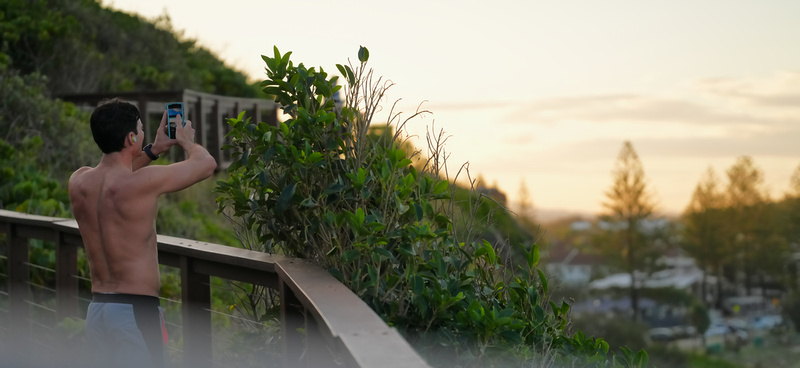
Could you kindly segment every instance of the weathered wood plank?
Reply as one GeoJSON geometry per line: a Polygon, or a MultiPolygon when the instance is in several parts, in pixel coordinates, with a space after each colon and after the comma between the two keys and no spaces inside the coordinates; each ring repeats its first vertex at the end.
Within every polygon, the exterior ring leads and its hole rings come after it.
{"type": "Polygon", "coordinates": [[[210,307],[211,303],[209,276],[196,273],[194,267],[194,260],[188,257],[181,257],[181,289],[184,353],[183,361],[184,367],[190,368],[199,367],[212,367],[212,335],[210,307]]]}
{"type": "Polygon", "coordinates": [[[282,281],[287,285],[316,321],[320,333],[329,341],[334,340],[339,342],[341,349],[337,352],[357,367],[428,367],[427,364],[399,334],[396,330],[390,327],[363,301],[321,267],[307,261],[294,259],[278,262],[278,273],[282,281]]]}
{"type": "MultiPolygon", "coordinates": [[[[389,327],[360,299],[325,270],[309,261],[278,255],[274,255],[216,244],[158,235],[159,263],[181,268],[185,328],[184,337],[187,350],[187,366],[209,366],[211,361],[210,293],[209,276],[215,276],[262,285],[279,290],[281,297],[282,320],[285,334],[287,363],[313,364],[326,360],[330,350],[349,367],[428,367],[424,360],[417,354],[395,329],[389,327]],[[303,327],[309,335],[307,340],[297,331],[303,327]],[[311,346],[302,346],[304,341],[311,341],[311,346]],[[316,353],[307,349],[320,349],[316,353]],[[307,358],[301,358],[308,352],[307,358]]],[[[74,296],[73,286],[68,278],[77,272],[74,266],[77,250],[82,244],[77,223],[73,220],[22,214],[0,209],[0,231],[7,234],[10,278],[13,282],[10,292],[12,320],[24,330],[29,296],[27,259],[29,238],[55,237],[58,255],[57,267],[59,287],[65,286],[70,290],[58,292],[58,305],[72,305],[74,296]]],[[[26,342],[26,338],[21,335],[19,341],[26,342]]]]}

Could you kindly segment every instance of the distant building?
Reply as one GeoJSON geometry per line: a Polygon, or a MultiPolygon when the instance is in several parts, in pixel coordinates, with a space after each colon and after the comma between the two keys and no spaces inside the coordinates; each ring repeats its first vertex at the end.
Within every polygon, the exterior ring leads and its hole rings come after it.
{"type": "Polygon", "coordinates": [[[556,245],[548,251],[545,260],[545,269],[548,275],[559,281],[566,286],[584,286],[588,284],[594,274],[598,272],[598,268],[603,266],[602,258],[596,255],[582,253],[579,249],[561,243],[556,245]]]}
{"type": "MultiPolygon", "coordinates": [[[[667,268],[648,274],[636,271],[638,288],[658,288],[669,287],[689,291],[699,299],[709,302],[717,299],[717,278],[712,275],[706,275],[705,280],[706,285],[705,289],[706,295],[702,294],[702,287],[704,272],[695,265],[694,259],[680,255],[662,257],[659,262],[667,268]]],[[[604,278],[595,280],[589,283],[589,288],[595,290],[614,288],[630,288],[631,282],[630,273],[617,273],[604,278]]]]}
{"type": "Polygon", "coordinates": [[[591,230],[593,226],[591,222],[589,221],[583,220],[579,220],[581,221],[575,221],[570,224],[570,229],[573,231],[586,231],[591,230]]]}

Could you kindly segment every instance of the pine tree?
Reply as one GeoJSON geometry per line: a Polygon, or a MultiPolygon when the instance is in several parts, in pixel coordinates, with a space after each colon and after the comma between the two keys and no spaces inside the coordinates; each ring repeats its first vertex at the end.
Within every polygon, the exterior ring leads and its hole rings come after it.
{"type": "Polygon", "coordinates": [[[523,225],[530,230],[535,224],[535,218],[533,200],[532,202],[531,196],[524,179],[523,178],[520,184],[519,195],[519,217],[523,225]]]}
{"type": "Polygon", "coordinates": [[[698,266],[703,270],[703,279],[701,289],[704,303],[708,304],[707,296],[707,275],[710,270],[717,276],[717,291],[716,306],[721,309],[722,273],[722,263],[730,257],[725,254],[725,244],[724,240],[725,220],[723,212],[723,197],[718,178],[712,167],[709,167],[701,180],[696,186],[692,198],[683,215],[684,233],[684,239],[683,248],[698,262],[698,266]]]}
{"type": "Polygon", "coordinates": [[[604,217],[617,226],[612,226],[617,236],[618,241],[612,245],[622,257],[623,263],[631,278],[630,293],[634,321],[638,320],[638,296],[636,272],[644,263],[644,259],[647,255],[647,243],[641,230],[642,223],[654,214],[655,208],[653,197],[647,184],[642,164],[630,141],[625,141],[612,173],[613,179],[613,184],[610,190],[605,193],[608,200],[602,204],[609,211],[604,217]]]}
{"type": "MultiPolygon", "coordinates": [[[[752,158],[748,156],[741,156],[726,172],[728,177],[727,200],[730,213],[728,222],[729,228],[727,239],[730,247],[730,251],[735,255],[735,265],[733,269],[738,271],[742,276],[747,294],[751,294],[752,278],[757,269],[751,258],[758,252],[761,245],[756,236],[756,225],[763,210],[768,197],[763,189],[764,176],[762,171],[755,164],[752,158]]],[[[734,278],[739,277],[734,273],[734,278]]]]}
{"type": "Polygon", "coordinates": [[[790,182],[789,195],[796,198],[800,196],[800,166],[799,164],[793,173],[791,177],[790,182]]]}

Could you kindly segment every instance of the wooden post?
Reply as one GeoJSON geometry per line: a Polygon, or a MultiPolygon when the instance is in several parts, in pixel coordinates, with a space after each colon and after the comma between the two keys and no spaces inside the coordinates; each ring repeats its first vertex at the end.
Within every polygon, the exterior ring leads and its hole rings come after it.
{"type": "Polygon", "coordinates": [[[258,103],[254,103],[253,106],[253,117],[252,121],[254,124],[258,124],[261,120],[261,111],[260,107],[258,103]]]}
{"type": "Polygon", "coordinates": [[[301,359],[304,351],[304,341],[303,334],[298,330],[305,327],[304,320],[304,313],[302,305],[294,293],[285,282],[280,281],[279,286],[280,303],[285,366],[283,367],[290,368],[302,367],[302,363],[301,359]]]}
{"type": "Polygon", "coordinates": [[[181,286],[184,356],[183,363],[185,367],[212,367],[211,320],[211,300],[209,280],[209,276],[199,274],[194,272],[192,260],[184,255],[181,259],[181,286]]]}
{"type": "Polygon", "coordinates": [[[154,139],[154,135],[152,134],[152,130],[148,123],[148,99],[146,95],[142,94],[143,95],[139,95],[137,103],[138,103],[139,113],[141,122],[143,126],[145,139],[146,143],[153,143],[148,141],[150,139],[154,139]]]}
{"type": "Polygon", "coordinates": [[[278,118],[277,113],[278,115],[278,108],[276,104],[275,107],[271,108],[266,119],[265,120],[266,123],[272,126],[278,126],[278,118]]]}
{"type": "Polygon", "coordinates": [[[208,147],[209,133],[206,129],[204,119],[205,115],[203,111],[203,99],[201,96],[197,96],[197,101],[194,105],[192,122],[196,130],[199,134],[197,141],[204,147],[208,147]]]}
{"type": "Polygon", "coordinates": [[[30,355],[28,350],[31,345],[31,334],[28,303],[31,295],[29,285],[30,279],[28,239],[19,236],[17,229],[13,224],[8,224],[8,235],[9,295],[10,337],[9,346],[11,350],[11,362],[23,366],[30,362],[30,355]]]}
{"type": "Polygon", "coordinates": [[[305,329],[307,342],[306,345],[306,354],[305,354],[308,367],[321,367],[328,366],[335,360],[320,330],[317,322],[313,316],[306,314],[305,323],[305,329]]]}
{"type": "Polygon", "coordinates": [[[78,247],[63,240],[65,233],[58,231],[56,245],[56,283],[57,305],[57,312],[58,320],[62,320],[65,318],[71,318],[79,317],[78,306],[78,281],[76,277],[78,274],[78,247]]]}
{"type": "Polygon", "coordinates": [[[222,166],[223,162],[222,161],[221,149],[224,136],[222,128],[222,122],[219,99],[215,99],[213,103],[211,115],[212,115],[212,121],[209,121],[209,133],[206,147],[212,157],[216,160],[218,167],[222,166]]]}

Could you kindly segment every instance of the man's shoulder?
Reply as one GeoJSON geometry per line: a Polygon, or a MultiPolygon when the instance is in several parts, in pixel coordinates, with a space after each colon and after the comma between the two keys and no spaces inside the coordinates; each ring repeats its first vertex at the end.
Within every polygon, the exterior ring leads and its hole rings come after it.
{"type": "Polygon", "coordinates": [[[80,180],[81,177],[86,173],[94,169],[93,167],[85,166],[74,171],[69,180],[70,183],[80,180]]]}
{"type": "Polygon", "coordinates": [[[88,166],[83,166],[74,171],[73,175],[79,174],[94,169],[94,167],[88,166]]]}

